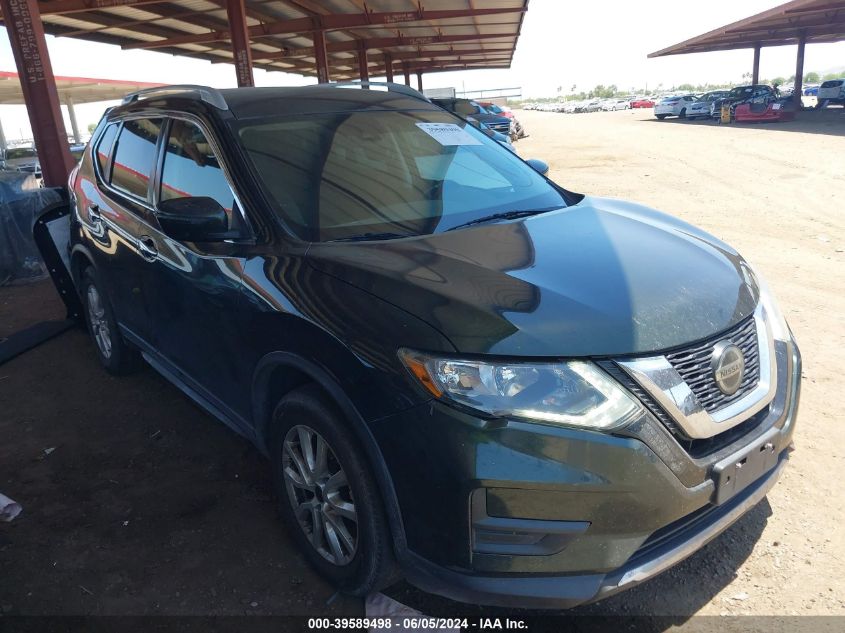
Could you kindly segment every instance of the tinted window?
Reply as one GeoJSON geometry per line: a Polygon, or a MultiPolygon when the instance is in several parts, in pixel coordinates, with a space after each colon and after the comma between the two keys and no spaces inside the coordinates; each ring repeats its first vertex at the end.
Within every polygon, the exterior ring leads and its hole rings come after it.
{"type": "Polygon", "coordinates": [[[107,176],[108,173],[107,168],[108,160],[113,142],[117,133],[118,124],[111,124],[106,127],[97,146],[96,159],[101,173],[107,176]]]}
{"type": "Polygon", "coordinates": [[[149,180],[153,169],[156,143],[162,123],[162,119],[140,119],[126,121],[118,137],[113,164],[111,183],[115,186],[125,191],[141,198],[146,198],[149,180]]]}
{"type": "Polygon", "coordinates": [[[225,209],[230,217],[234,204],[234,197],[222,170],[218,159],[213,152],[207,139],[199,127],[192,123],[180,120],[174,120],[171,126],[166,149],[161,180],[160,199],[165,200],[184,197],[209,197],[214,199],[225,209]]]}
{"type": "Polygon", "coordinates": [[[258,175],[277,212],[303,239],[331,240],[378,232],[417,235],[438,232],[491,213],[567,206],[561,194],[522,161],[464,121],[439,111],[386,111],[288,117],[244,123],[238,132],[258,175]]]}

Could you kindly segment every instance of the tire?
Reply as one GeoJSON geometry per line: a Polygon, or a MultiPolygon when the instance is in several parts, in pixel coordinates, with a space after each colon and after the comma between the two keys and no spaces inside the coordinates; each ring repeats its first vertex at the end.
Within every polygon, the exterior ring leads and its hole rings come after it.
{"type": "Polygon", "coordinates": [[[92,338],[99,361],[108,372],[115,375],[126,375],[136,370],[140,364],[140,356],[137,350],[131,347],[123,338],[119,331],[112,307],[92,266],[83,271],[81,278],[81,296],[86,326],[92,338]]]}
{"type": "Polygon", "coordinates": [[[680,119],[685,119],[686,117],[686,108],[684,108],[680,111],[679,116],[680,119]]]}
{"type": "Polygon", "coordinates": [[[397,580],[391,537],[378,488],[359,443],[346,420],[314,384],[293,391],[281,400],[274,411],[269,445],[274,485],[279,496],[280,512],[298,546],[315,569],[343,592],[357,596],[364,596],[388,586],[397,580]],[[324,460],[317,459],[321,442],[324,447],[324,460]],[[304,509],[299,514],[294,507],[304,509]]]}
{"type": "Polygon", "coordinates": [[[655,115],[658,120],[663,120],[665,119],[667,115],[663,114],[657,114],[659,115],[655,115]]]}

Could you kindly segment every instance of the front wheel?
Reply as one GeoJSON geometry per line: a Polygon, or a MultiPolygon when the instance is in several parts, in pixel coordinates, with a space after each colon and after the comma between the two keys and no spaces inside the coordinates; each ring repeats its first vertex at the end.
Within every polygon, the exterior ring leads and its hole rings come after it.
{"type": "Polygon", "coordinates": [[[679,116],[680,119],[685,119],[686,117],[686,110],[685,108],[680,111],[679,116]]]}
{"type": "Polygon", "coordinates": [[[395,565],[390,534],[378,488],[359,443],[345,418],[315,386],[308,386],[295,390],[280,401],[274,413],[270,444],[274,484],[280,498],[281,513],[298,545],[313,566],[341,590],[352,595],[363,596],[386,587],[395,580],[395,565]]]}

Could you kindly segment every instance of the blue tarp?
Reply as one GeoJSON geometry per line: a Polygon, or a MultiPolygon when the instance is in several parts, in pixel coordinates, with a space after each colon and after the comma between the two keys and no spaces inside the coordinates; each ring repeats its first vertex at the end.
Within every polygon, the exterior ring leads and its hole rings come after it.
{"type": "Polygon", "coordinates": [[[60,201],[61,197],[55,189],[41,189],[33,175],[15,171],[0,171],[0,286],[13,283],[25,283],[42,279],[48,274],[33,238],[33,226],[36,219],[47,205],[60,201]]]}

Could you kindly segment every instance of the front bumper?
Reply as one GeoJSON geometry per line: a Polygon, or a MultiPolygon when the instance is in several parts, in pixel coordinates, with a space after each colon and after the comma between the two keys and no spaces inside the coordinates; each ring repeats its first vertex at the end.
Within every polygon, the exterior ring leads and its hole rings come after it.
{"type": "Polygon", "coordinates": [[[397,553],[408,581],[424,590],[461,601],[510,607],[565,608],[595,600],[635,585],[677,563],[713,539],[765,496],[783,469],[792,439],[799,394],[800,356],[796,347],[778,347],[778,386],[775,398],[743,435],[703,456],[688,455],[650,412],[625,429],[625,436],[534,424],[520,421],[484,420],[434,401],[370,424],[391,474],[402,517],[405,540],[397,553]],[[763,447],[771,454],[742,488],[726,496],[723,473],[763,447]]]}
{"type": "Polygon", "coordinates": [[[416,555],[410,555],[411,565],[405,568],[407,580],[422,590],[462,602],[506,607],[566,609],[604,598],[633,587],[661,573],[693,554],[724,531],[762,500],[776,482],[786,464],[787,456],[785,452],[774,469],[729,502],[713,511],[648,551],[648,556],[633,557],[629,563],[612,572],[604,574],[574,574],[551,576],[521,576],[517,577],[469,575],[436,565],[416,555]]]}

